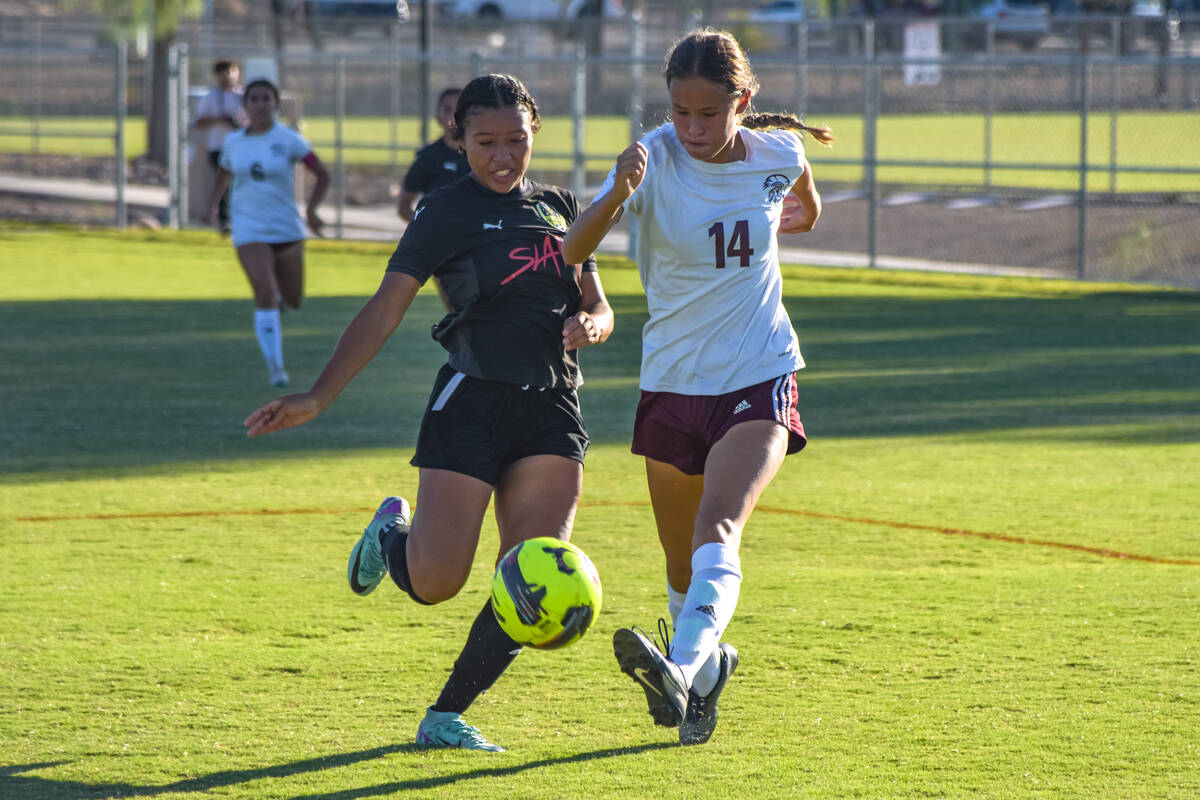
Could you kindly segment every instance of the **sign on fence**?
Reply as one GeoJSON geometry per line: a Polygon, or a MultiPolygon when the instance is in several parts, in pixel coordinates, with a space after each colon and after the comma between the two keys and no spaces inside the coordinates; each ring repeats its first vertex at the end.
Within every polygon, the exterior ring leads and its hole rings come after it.
{"type": "MultiPolygon", "coordinates": [[[[936,22],[921,22],[904,25],[904,55],[906,59],[935,59],[941,56],[940,37],[940,25],[936,22]]],[[[909,62],[904,65],[905,85],[935,85],[941,82],[941,65],[936,63],[915,63],[909,62]]]]}

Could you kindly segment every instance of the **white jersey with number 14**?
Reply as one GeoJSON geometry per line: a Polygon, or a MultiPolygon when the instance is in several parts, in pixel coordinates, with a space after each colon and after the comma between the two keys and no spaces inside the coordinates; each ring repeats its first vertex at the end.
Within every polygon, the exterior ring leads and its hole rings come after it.
{"type": "MultiPolygon", "coordinates": [[[[624,207],[638,219],[637,257],[651,317],[644,328],[640,387],[645,390],[695,395],[723,394],[787,374],[804,366],[795,333],[782,302],[782,285],[776,240],[784,196],[803,171],[804,151],[797,134],[782,130],[762,131],[738,128],[747,153],[744,161],[716,164],[692,158],[679,142],[672,124],[665,124],[641,139],[649,154],[645,177],[624,207]]],[[[615,175],[611,171],[600,193],[610,190],[615,175]]]]}

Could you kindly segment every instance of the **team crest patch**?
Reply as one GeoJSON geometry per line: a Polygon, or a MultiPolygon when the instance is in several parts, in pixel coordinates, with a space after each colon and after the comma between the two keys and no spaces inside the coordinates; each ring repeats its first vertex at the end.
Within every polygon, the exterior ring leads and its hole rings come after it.
{"type": "Polygon", "coordinates": [[[790,185],[790,181],[786,175],[776,173],[768,176],[764,180],[762,188],[766,191],[769,202],[773,204],[781,202],[790,185]]]}
{"type": "Polygon", "coordinates": [[[272,155],[277,156],[285,156],[285,149],[282,143],[274,142],[270,146],[270,151],[272,155]]]}
{"type": "Polygon", "coordinates": [[[565,232],[568,226],[564,217],[556,210],[544,202],[539,201],[535,205],[535,210],[539,217],[549,225],[557,230],[565,232]]]}

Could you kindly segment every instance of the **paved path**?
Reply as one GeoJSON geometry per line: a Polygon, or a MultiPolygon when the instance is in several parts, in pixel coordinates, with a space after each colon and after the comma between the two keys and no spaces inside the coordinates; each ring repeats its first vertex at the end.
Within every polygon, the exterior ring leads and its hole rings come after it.
{"type": "MultiPolygon", "coordinates": [[[[45,178],[0,173],[0,193],[78,201],[115,203],[116,189],[115,184],[62,178],[45,178]]],[[[396,215],[394,206],[344,207],[342,214],[342,238],[361,240],[395,241],[403,231],[403,223],[396,215]]],[[[883,269],[908,270],[1033,277],[1062,277],[1058,272],[1029,268],[954,263],[902,257],[878,256],[875,267],[883,269]]],[[[870,265],[867,253],[830,251],[784,246],[780,248],[780,261],[789,264],[808,264],[817,266],[863,268],[870,265]]],[[[126,204],[166,210],[169,200],[168,190],[164,186],[126,185],[125,196],[126,204]]],[[[622,225],[608,234],[599,249],[603,252],[627,254],[629,246],[628,230],[622,225]]],[[[321,208],[321,216],[326,221],[326,236],[334,236],[337,213],[333,206],[326,202],[321,208]]],[[[836,194],[825,199],[826,207],[842,199],[836,194]]]]}

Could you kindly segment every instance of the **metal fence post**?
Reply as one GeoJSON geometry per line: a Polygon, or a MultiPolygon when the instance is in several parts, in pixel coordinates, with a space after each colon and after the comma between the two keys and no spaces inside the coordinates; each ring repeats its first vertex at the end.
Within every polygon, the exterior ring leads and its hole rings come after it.
{"type": "Polygon", "coordinates": [[[644,109],[644,80],[645,34],[641,21],[634,15],[629,15],[630,33],[630,46],[631,50],[630,61],[629,135],[631,142],[641,138],[644,109]]]}
{"type": "Polygon", "coordinates": [[[807,22],[796,22],[793,27],[797,46],[794,63],[795,69],[795,114],[802,116],[806,113],[807,101],[807,72],[809,31],[807,22]]]}
{"type": "Polygon", "coordinates": [[[879,194],[877,176],[876,149],[877,118],[879,109],[878,66],[875,56],[874,23],[868,20],[864,25],[864,52],[865,56],[863,81],[864,101],[863,124],[863,176],[867,197],[867,233],[868,267],[877,267],[877,218],[879,194]]]}
{"type": "Polygon", "coordinates": [[[33,25],[34,31],[32,92],[33,92],[32,125],[32,150],[34,155],[38,155],[40,151],[40,121],[42,113],[42,54],[43,24],[41,20],[36,20],[33,25]]]}
{"type": "MultiPolygon", "coordinates": [[[[644,112],[644,84],[645,32],[640,20],[631,14],[629,18],[631,49],[630,74],[631,88],[629,113],[630,117],[629,138],[631,142],[639,140],[642,136],[644,112]]],[[[628,220],[628,237],[626,255],[631,260],[636,260],[638,228],[636,215],[625,215],[628,220]]]]}
{"type": "Polygon", "coordinates": [[[190,220],[189,193],[190,164],[195,157],[195,153],[189,153],[188,140],[190,121],[190,110],[188,101],[189,89],[189,68],[190,62],[187,43],[180,43],[179,48],[179,65],[177,86],[178,92],[178,137],[174,145],[178,152],[177,161],[179,165],[179,198],[178,202],[180,225],[187,226],[190,220]]]}
{"type": "Polygon", "coordinates": [[[179,56],[178,45],[173,43],[168,47],[167,60],[167,158],[168,190],[168,223],[170,228],[176,229],[180,228],[179,205],[180,190],[179,179],[179,153],[178,149],[179,131],[178,85],[179,56]]]}
{"type": "Polygon", "coordinates": [[[338,54],[335,58],[334,92],[335,112],[334,139],[335,143],[335,237],[339,239],[343,238],[343,223],[345,199],[345,170],[343,152],[343,125],[345,113],[345,57],[338,54]]]}
{"type": "Polygon", "coordinates": [[[1091,78],[1091,58],[1081,58],[1079,62],[1080,66],[1080,137],[1078,211],[1077,276],[1080,280],[1086,278],[1087,270],[1087,226],[1088,204],[1088,135],[1089,109],[1091,98],[1090,82],[1091,78]]]}
{"type": "Polygon", "coordinates": [[[585,135],[587,76],[587,63],[582,45],[577,45],[574,52],[574,81],[572,99],[572,120],[573,132],[571,189],[579,197],[583,197],[586,182],[585,135]]]}
{"type": "Polygon", "coordinates": [[[990,193],[992,186],[993,134],[995,107],[995,80],[996,62],[995,39],[995,26],[994,21],[988,19],[985,30],[987,63],[985,69],[985,87],[986,103],[984,123],[984,191],[990,193]]]}
{"type": "Polygon", "coordinates": [[[1109,192],[1115,194],[1118,189],[1118,140],[1119,110],[1121,93],[1120,84],[1121,72],[1120,59],[1114,59],[1110,66],[1112,71],[1110,116],[1109,125],[1110,130],[1109,153],[1109,192]]]}
{"type": "Polygon", "coordinates": [[[116,107],[115,112],[116,124],[114,148],[116,193],[115,223],[117,228],[122,230],[127,227],[128,218],[125,194],[127,174],[125,128],[127,109],[127,88],[128,46],[124,40],[116,44],[115,90],[116,98],[116,107]]]}
{"type": "MultiPolygon", "coordinates": [[[[389,103],[389,159],[394,172],[398,164],[398,153],[399,147],[398,124],[400,108],[401,62],[399,52],[399,41],[397,37],[393,40],[392,53],[392,70],[393,78],[390,82],[389,103]]],[[[428,117],[428,108],[421,108],[421,114],[428,117]]],[[[422,55],[427,58],[427,53],[422,55]]]]}

